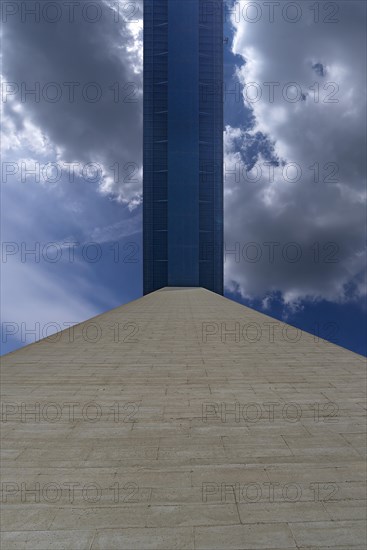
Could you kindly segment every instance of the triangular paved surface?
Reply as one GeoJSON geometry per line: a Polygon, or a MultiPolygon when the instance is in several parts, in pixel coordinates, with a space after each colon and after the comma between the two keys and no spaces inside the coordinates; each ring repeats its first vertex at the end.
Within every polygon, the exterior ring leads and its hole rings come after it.
{"type": "Polygon", "coordinates": [[[121,549],[214,549],[365,548],[364,457],[365,429],[365,359],[332,344],[317,339],[203,289],[164,289],[77,326],[73,331],[62,332],[57,342],[42,341],[4,357],[2,378],[3,400],[3,549],[69,549],[74,550],[121,549]],[[224,331],[235,328],[240,332],[232,336],[224,331]],[[32,406],[39,418],[27,413],[32,406]]]}

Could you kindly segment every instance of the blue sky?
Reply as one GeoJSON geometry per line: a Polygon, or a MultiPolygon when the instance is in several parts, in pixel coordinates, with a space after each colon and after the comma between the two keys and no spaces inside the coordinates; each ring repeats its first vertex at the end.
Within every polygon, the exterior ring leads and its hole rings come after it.
{"type": "MultiPolygon", "coordinates": [[[[274,317],[331,340],[358,353],[367,353],[364,341],[366,304],[364,240],[365,163],[365,30],[363,26],[364,2],[336,2],[337,10],[330,11],[321,1],[316,15],[312,2],[299,2],[300,12],[287,8],[288,2],[281,2],[271,18],[264,2],[238,2],[232,15],[226,14],[225,83],[225,280],[226,296],[274,317]]],[[[142,154],[142,4],[136,1],[131,12],[122,1],[118,12],[111,10],[117,3],[101,0],[99,13],[75,11],[74,18],[62,11],[58,23],[49,22],[55,14],[40,14],[39,22],[23,14],[8,15],[4,25],[2,106],[3,110],[2,247],[2,346],[5,353],[45,335],[142,296],[141,200],[142,154]]]]}

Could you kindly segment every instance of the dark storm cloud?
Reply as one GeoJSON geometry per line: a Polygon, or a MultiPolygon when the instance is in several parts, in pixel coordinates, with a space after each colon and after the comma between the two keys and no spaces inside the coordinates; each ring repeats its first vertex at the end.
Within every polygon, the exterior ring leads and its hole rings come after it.
{"type": "Polygon", "coordinates": [[[141,38],[139,31],[142,15],[142,2],[121,2],[116,12],[117,3],[105,1],[96,2],[76,2],[72,19],[63,2],[60,20],[54,23],[49,22],[55,16],[52,11],[39,13],[39,20],[23,9],[25,4],[29,10],[32,4],[44,6],[44,2],[10,2],[18,6],[17,14],[8,14],[4,23],[3,73],[7,83],[3,87],[3,100],[7,100],[5,114],[10,117],[19,131],[25,119],[30,120],[55,147],[61,160],[68,162],[100,163],[107,178],[100,183],[104,191],[115,193],[120,199],[136,202],[141,191],[140,174],[142,134],[142,95],[141,38]],[[135,166],[133,182],[129,181],[124,176],[125,163],[131,163],[135,166]],[[21,103],[22,108],[15,110],[10,106],[21,103]]]}
{"type": "MultiPolygon", "coordinates": [[[[254,25],[242,19],[233,19],[234,33],[233,51],[247,62],[237,72],[244,94],[244,101],[251,109],[256,122],[250,133],[262,132],[274,146],[271,154],[280,161],[278,166],[269,167],[265,155],[259,155],[251,173],[247,175],[246,149],[251,146],[244,128],[228,127],[225,133],[226,166],[236,166],[240,177],[237,181],[232,177],[226,177],[226,241],[233,250],[235,242],[241,245],[241,256],[229,255],[225,264],[227,288],[239,290],[246,297],[263,299],[268,302],[271,295],[280,295],[287,304],[294,306],[305,300],[325,299],[336,302],[361,301],[366,292],[364,276],[365,256],[364,229],[366,188],[365,132],[366,104],[364,69],[366,60],[365,2],[334,2],[338,10],[334,23],[323,24],[325,12],[321,12],[318,24],[314,19],[315,4],[311,2],[296,3],[301,9],[302,16],[297,23],[291,23],[279,15],[287,3],[281,2],[274,22],[270,22],[263,9],[263,17],[254,25]],[[262,94],[258,101],[248,101],[248,83],[256,83],[262,94]],[[269,83],[274,83],[274,97],[269,100],[269,83]],[[293,101],[298,89],[299,100],[293,101]]],[[[322,11],[324,3],[316,3],[322,11]]]]}

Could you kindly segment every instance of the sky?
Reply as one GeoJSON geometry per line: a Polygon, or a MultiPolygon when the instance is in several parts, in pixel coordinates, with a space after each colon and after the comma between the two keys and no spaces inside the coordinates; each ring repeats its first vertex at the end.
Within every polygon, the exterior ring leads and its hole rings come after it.
{"type": "MultiPolygon", "coordinates": [[[[366,355],[364,336],[366,325],[365,240],[366,148],[366,32],[365,27],[366,5],[365,1],[234,2],[228,0],[225,11],[224,78],[225,99],[224,166],[225,230],[225,296],[354,351],[366,355]]],[[[56,3],[18,0],[2,3],[2,78],[2,354],[142,296],[142,92],[143,72],[142,31],[143,1],[108,0],[56,3]]]]}

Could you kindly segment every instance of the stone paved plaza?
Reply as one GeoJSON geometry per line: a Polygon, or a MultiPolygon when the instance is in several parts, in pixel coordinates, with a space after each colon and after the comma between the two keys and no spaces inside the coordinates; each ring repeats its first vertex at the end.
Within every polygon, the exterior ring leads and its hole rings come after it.
{"type": "Polygon", "coordinates": [[[366,544],[365,505],[366,378],[364,358],[202,289],[165,289],[116,309],[62,333],[5,356],[2,364],[2,550],[109,550],[322,549],[364,549],[366,544]]]}

